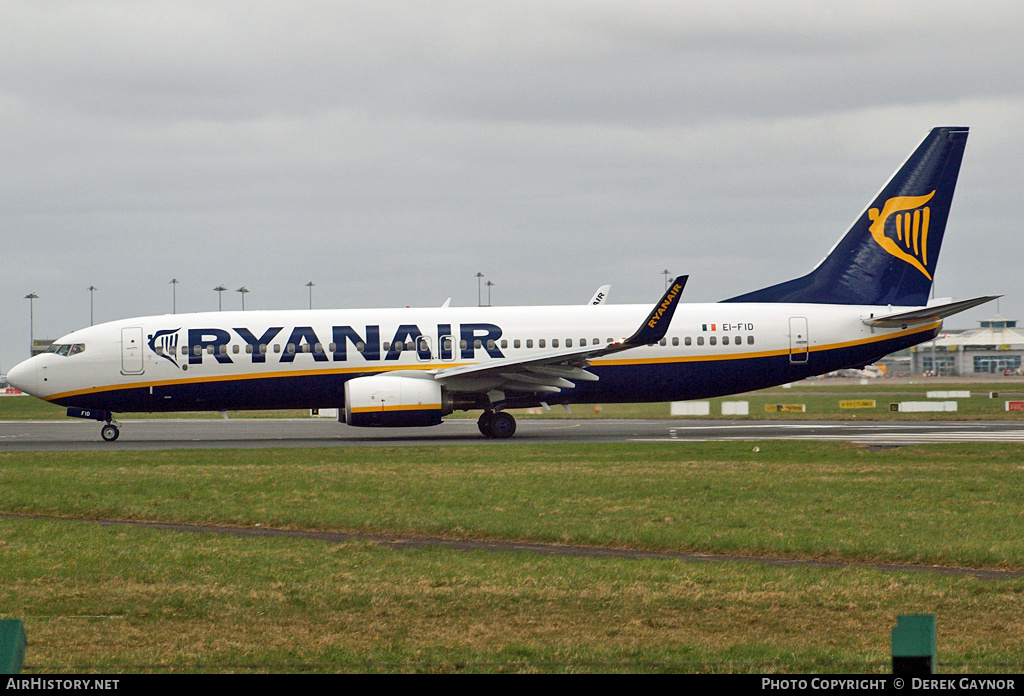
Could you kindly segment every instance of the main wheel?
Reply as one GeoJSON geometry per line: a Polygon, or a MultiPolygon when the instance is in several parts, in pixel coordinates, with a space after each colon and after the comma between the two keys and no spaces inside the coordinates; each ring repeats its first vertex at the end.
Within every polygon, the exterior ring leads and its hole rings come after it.
{"type": "Polygon", "coordinates": [[[491,437],[490,432],[490,424],[495,414],[494,412],[486,411],[481,414],[478,420],[478,427],[481,433],[486,436],[491,437]]]}
{"type": "Polygon", "coordinates": [[[489,420],[486,435],[493,438],[500,439],[506,439],[513,436],[516,430],[516,421],[512,415],[502,411],[494,413],[489,420]]]}
{"type": "Polygon", "coordinates": [[[112,424],[107,424],[101,428],[101,436],[104,441],[111,442],[116,440],[119,436],[119,431],[118,427],[112,424]]]}

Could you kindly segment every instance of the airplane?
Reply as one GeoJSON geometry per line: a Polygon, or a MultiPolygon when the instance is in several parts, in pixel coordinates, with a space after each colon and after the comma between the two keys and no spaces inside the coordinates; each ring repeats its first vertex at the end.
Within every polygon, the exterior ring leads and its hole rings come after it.
{"type": "Polygon", "coordinates": [[[517,424],[509,409],[555,405],[690,400],[747,392],[847,368],[861,368],[888,354],[935,338],[945,318],[998,297],[986,296],[960,301],[928,299],[968,134],[966,126],[933,128],[821,262],[804,276],[713,303],[680,303],[688,276],[678,276],[654,306],[605,304],[605,285],[587,305],[516,307],[450,307],[280,311],[217,312],[132,318],[79,329],[57,340],[49,350],[14,367],[7,376],[13,386],[36,397],[67,407],[68,416],[102,421],[101,438],[115,441],[121,432],[113,413],[296,408],[339,408],[339,420],[354,427],[434,426],[453,411],[482,410],[477,426],[484,436],[501,439],[513,436],[517,424]]]}

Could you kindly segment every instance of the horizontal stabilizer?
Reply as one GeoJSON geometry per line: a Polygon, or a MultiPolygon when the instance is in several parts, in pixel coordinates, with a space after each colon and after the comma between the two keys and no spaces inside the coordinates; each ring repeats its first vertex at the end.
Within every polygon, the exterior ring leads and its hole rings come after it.
{"type": "Polygon", "coordinates": [[[909,311],[888,314],[862,319],[866,325],[889,328],[910,325],[931,323],[962,312],[1001,297],[1001,295],[985,296],[954,302],[946,303],[909,311]]]}

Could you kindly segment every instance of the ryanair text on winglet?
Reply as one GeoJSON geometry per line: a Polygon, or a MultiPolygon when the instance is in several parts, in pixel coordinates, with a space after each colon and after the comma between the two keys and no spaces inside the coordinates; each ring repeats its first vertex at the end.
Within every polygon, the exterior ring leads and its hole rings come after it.
{"type": "Polygon", "coordinates": [[[656,311],[652,315],[650,319],[647,323],[649,328],[653,329],[669,307],[672,305],[676,297],[682,289],[681,285],[677,283],[672,288],[656,311]]]}

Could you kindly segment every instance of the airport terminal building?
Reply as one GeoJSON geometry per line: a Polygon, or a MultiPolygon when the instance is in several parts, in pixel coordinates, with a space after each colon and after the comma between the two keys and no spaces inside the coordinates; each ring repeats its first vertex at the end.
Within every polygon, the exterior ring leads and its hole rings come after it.
{"type": "Polygon", "coordinates": [[[980,328],[940,334],[938,338],[910,349],[911,363],[911,372],[919,374],[926,373],[944,376],[963,376],[979,374],[1001,375],[1006,374],[1022,374],[1022,358],[1024,354],[1024,332],[1017,327],[1017,320],[1009,320],[998,316],[980,321],[980,328]]]}

